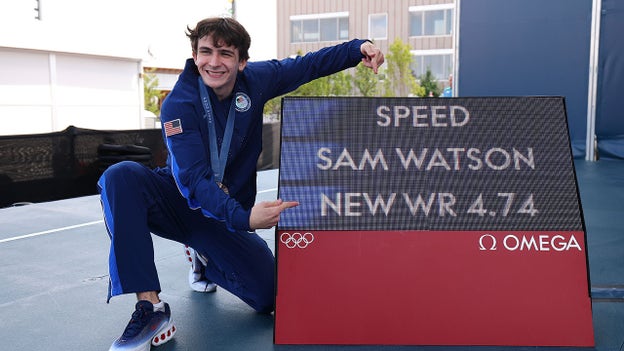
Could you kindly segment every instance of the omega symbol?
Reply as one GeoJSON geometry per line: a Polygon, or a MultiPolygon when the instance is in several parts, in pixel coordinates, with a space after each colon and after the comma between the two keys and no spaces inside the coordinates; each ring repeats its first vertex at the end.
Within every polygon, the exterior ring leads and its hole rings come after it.
{"type": "Polygon", "coordinates": [[[483,234],[479,239],[479,248],[482,252],[487,250],[492,251],[496,251],[497,249],[496,244],[497,246],[497,241],[495,237],[493,235],[489,234],[483,234]]]}

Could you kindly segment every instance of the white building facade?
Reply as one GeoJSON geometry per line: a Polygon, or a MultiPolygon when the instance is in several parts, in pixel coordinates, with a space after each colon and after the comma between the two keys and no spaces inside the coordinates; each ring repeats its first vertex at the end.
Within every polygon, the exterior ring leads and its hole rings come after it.
{"type": "MultiPolygon", "coordinates": [[[[0,97],[0,135],[47,133],[63,130],[71,125],[81,128],[111,130],[154,128],[153,119],[144,113],[143,90],[143,67],[156,67],[171,71],[183,68],[185,58],[191,57],[191,49],[185,34],[186,26],[194,26],[200,19],[211,16],[226,16],[231,3],[227,0],[210,1],[204,0],[179,0],[175,2],[163,0],[118,0],[96,1],[72,0],[2,0],[0,4],[0,97]]],[[[257,28],[245,3],[252,0],[237,0],[237,12],[249,22],[248,27],[257,28]]],[[[252,34],[256,50],[263,47],[262,40],[275,43],[275,38],[252,34]]],[[[275,23],[275,1],[271,0],[272,6],[264,7],[269,16],[265,23],[275,23]]],[[[162,76],[165,90],[171,87],[177,76],[162,76]]]]}

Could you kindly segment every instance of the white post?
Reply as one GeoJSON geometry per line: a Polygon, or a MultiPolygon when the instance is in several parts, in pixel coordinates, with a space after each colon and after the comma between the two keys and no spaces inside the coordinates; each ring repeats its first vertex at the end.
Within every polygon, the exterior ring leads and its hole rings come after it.
{"type": "Polygon", "coordinates": [[[58,105],[57,98],[57,69],[56,54],[53,52],[48,52],[49,78],[50,105],[50,132],[60,131],[58,124],[58,113],[57,109],[58,105]]]}
{"type": "Polygon", "coordinates": [[[459,75],[459,38],[460,16],[461,0],[455,0],[455,8],[453,41],[454,51],[453,81],[451,86],[452,92],[452,96],[455,97],[459,96],[458,83],[460,78],[459,75]]]}
{"type": "Polygon", "coordinates": [[[589,161],[596,161],[596,149],[595,126],[596,110],[597,90],[599,55],[600,32],[601,10],[601,0],[593,0],[592,7],[592,15],[591,34],[590,51],[588,92],[587,115],[586,150],[585,159],[589,161]]]}

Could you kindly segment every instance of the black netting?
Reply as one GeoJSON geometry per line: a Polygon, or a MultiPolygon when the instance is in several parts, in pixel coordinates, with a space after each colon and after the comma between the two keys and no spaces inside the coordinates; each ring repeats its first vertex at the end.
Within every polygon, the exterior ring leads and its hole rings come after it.
{"type": "Polygon", "coordinates": [[[10,136],[0,136],[0,207],[23,203],[49,201],[80,196],[97,194],[96,182],[104,170],[110,165],[123,160],[133,160],[151,167],[166,165],[166,151],[159,129],[108,131],[82,129],[71,126],[63,131],[54,133],[10,136]]]}

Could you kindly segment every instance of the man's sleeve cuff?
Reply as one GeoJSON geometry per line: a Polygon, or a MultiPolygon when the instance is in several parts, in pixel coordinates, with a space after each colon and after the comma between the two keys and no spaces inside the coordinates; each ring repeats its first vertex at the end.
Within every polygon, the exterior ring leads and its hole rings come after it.
{"type": "Polygon", "coordinates": [[[246,210],[239,206],[232,215],[232,223],[233,229],[238,230],[250,231],[250,226],[249,221],[251,210],[246,210]]]}

